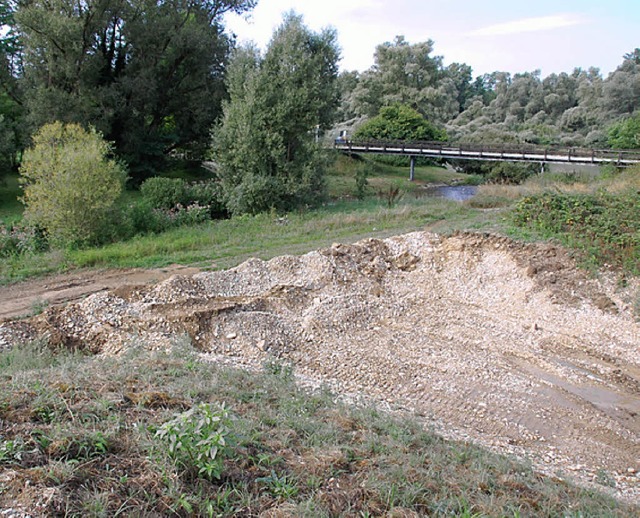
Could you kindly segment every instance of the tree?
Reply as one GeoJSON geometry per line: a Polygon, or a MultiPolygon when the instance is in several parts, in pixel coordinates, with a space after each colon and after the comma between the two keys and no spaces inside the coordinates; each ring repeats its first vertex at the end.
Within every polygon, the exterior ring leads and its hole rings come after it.
{"type": "Polygon", "coordinates": [[[120,196],[126,176],[124,167],[111,157],[112,147],[93,129],[86,131],[80,125],[55,122],[42,127],[33,137],[33,146],[25,151],[20,170],[24,190],[25,218],[31,223],[45,230],[52,242],[63,245],[84,243],[99,240],[98,233],[109,210],[120,196]]]}
{"type": "Polygon", "coordinates": [[[20,72],[21,43],[16,30],[14,16],[15,4],[12,0],[0,4],[0,177],[8,170],[16,167],[18,154],[23,138],[23,127],[22,123],[23,111],[18,99],[18,87],[16,75],[20,72]]]}
{"type": "Polygon", "coordinates": [[[442,124],[460,112],[460,99],[466,97],[467,84],[470,77],[466,68],[461,65],[452,65],[449,70],[444,70],[441,56],[432,56],[434,42],[430,40],[413,44],[406,41],[403,36],[397,36],[393,43],[388,42],[376,47],[374,67],[362,74],[355,92],[355,102],[358,112],[363,115],[374,116],[379,112],[381,107],[396,103],[405,104],[416,110],[429,119],[442,124]]]}
{"type": "Polygon", "coordinates": [[[240,13],[254,7],[255,0],[57,0],[23,0],[15,16],[23,36],[25,69],[24,100],[32,128],[56,120],[93,125],[115,144],[119,153],[132,164],[132,172],[139,180],[150,174],[163,157],[174,150],[198,154],[208,146],[210,128],[220,113],[224,93],[223,75],[232,40],[223,33],[222,16],[229,11],[240,13]]]}
{"type": "Polygon", "coordinates": [[[446,133],[432,124],[418,112],[408,106],[400,104],[395,104],[381,108],[379,114],[363,123],[355,132],[354,137],[358,139],[403,140],[411,141],[436,140],[446,140],[446,133]]]}
{"type": "Polygon", "coordinates": [[[611,147],[615,149],[636,149],[640,148],[640,112],[636,112],[633,116],[622,120],[612,125],[608,132],[608,142],[611,147]]]}
{"type": "Polygon", "coordinates": [[[214,154],[221,167],[220,173],[228,209],[231,213],[258,212],[273,208],[286,210],[317,201],[324,191],[324,166],[323,153],[315,141],[315,132],[331,127],[338,104],[338,92],[336,88],[338,52],[335,31],[326,29],[319,33],[312,32],[304,25],[301,16],[289,13],[274,34],[263,57],[251,46],[238,49],[229,66],[227,80],[229,100],[224,106],[223,120],[215,135],[214,154]]]}

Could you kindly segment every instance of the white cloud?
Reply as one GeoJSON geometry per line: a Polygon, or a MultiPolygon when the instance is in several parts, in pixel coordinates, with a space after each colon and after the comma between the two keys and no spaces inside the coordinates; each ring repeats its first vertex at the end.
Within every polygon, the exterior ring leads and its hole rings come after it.
{"type": "Polygon", "coordinates": [[[573,14],[560,14],[550,16],[526,18],[489,26],[478,29],[468,34],[472,36],[497,36],[517,34],[528,32],[535,32],[546,31],[571,26],[583,24],[587,22],[585,18],[579,15],[573,14]]]}

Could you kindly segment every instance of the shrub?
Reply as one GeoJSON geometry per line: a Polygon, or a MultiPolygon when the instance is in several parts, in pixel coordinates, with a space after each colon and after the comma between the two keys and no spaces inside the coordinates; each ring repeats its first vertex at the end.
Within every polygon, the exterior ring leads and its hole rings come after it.
{"type": "Polygon", "coordinates": [[[188,204],[196,204],[203,207],[208,207],[209,214],[211,218],[223,216],[226,212],[223,197],[222,187],[220,183],[216,181],[202,181],[186,185],[186,199],[188,204]]]}
{"type": "Polygon", "coordinates": [[[122,165],[110,157],[112,148],[95,129],[86,130],[77,124],[66,124],[56,122],[42,127],[33,137],[33,147],[25,151],[20,170],[24,193],[22,200],[26,207],[25,216],[27,221],[45,230],[54,243],[63,245],[78,244],[99,240],[99,230],[104,224],[104,218],[119,197],[126,177],[126,172],[122,165]]]}
{"type": "Polygon", "coordinates": [[[636,274],[640,271],[640,235],[637,230],[640,226],[640,194],[633,192],[617,195],[601,192],[593,194],[577,194],[547,193],[523,198],[516,206],[513,213],[513,221],[516,226],[532,228],[546,235],[558,237],[567,243],[582,249],[586,257],[600,266],[605,263],[623,267],[636,274]]]}
{"type": "Polygon", "coordinates": [[[210,480],[220,478],[223,470],[223,461],[228,452],[228,439],[230,435],[230,426],[231,422],[228,411],[223,405],[212,406],[206,403],[202,403],[177,416],[172,420],[164,423],[156,433],[156,437],[168,443],[168,454],[176,463],[178,467],[188,473],[196,471],[198,475],[210,480]]]}
{"type": "Polygon", "coordinates": [[[502,184],[519,184],[521,183],[531,176],[536,174],[539,170],[540,164],[503,162],[499,162],[492,166],[486,176],[488,182],[502,184]]]}
{"type": "Polygon", "coordinates": [[[153,177],[148,179],[141,185],[140,190],[144,199],[152,208],[169,210],[179,204],[184,204],[188,203],[186,182],[182,179],[176,178],[153,177]]]}

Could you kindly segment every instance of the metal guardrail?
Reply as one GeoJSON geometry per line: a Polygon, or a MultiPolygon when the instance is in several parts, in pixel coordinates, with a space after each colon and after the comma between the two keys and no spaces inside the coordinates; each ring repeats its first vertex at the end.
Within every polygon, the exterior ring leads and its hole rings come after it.
{"type": "Polygon", "coordinates": [[[620,166],[625,166],[640,163],[640,151],[630,150],[625,150],[549,147],[530,145],[506,145],[459,143],[420,141],[415,142],[407,141],[379,140],[345,140],[337,139],[334,144],[334,148],[352,153],[369,153],[388,154],[470,160],[506,161],[544,162],[590,164],[599,164],[608,163],[620,166]]]}

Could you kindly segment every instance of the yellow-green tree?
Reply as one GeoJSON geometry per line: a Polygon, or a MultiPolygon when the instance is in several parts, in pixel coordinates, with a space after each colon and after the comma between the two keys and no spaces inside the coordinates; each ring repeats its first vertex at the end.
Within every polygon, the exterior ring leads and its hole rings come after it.
{"type": "Polygon", "coordinates": [[[33,146],[25,151],[20,170],[24,193],[22,200],[26,207],[25,219],[45,230],[53,244],[61,245],[80,244],[99,240],[99,232],[104,226],[108,212],[120,195],[126,178],[126,172],[123,166],[111,157],[112,148],[95,129],[86,130],[79,125],[56,122],[44,126],[33,136],[33,146]]]}

